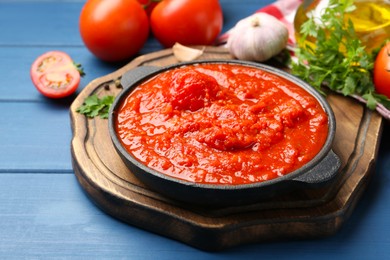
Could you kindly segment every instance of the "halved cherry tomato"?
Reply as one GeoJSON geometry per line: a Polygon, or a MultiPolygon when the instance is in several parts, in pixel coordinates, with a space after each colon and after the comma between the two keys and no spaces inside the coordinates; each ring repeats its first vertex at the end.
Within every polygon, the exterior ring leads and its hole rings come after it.
{"type": "Polygon", "coordinates": [[[382,47],[376,58],[374,65],[374,72],[373,70],[374,82],[376,91],[380,94],[382,94],[390,98],[390,42],[389,42],[384,46],[382,47]]]}
{"type": "Polygon", "coordinates": [[[208,45],[213,44],[222,29],[223,23],[223,15],[219,0],[164,0],[157,5],[151,13],[150,22],[153,33],[157,40],[165,47],[171,47],[177,42],[184,45],[208,45]]]}
{"type": "Polygon", "coordinates": [[[30,70],[30,75],[33,82],[38,91],[45,96],[51,98],[62,98],[70,95],[75,92],[80,82],[80,71],[68,54],[60,51],[50,51],[39,56],[33,63],[30,70]]]}

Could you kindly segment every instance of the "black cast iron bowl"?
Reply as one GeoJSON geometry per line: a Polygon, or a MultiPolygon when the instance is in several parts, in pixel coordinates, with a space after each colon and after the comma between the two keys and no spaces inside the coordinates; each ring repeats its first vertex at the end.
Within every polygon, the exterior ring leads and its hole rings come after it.
{"type": "Polygon", "coordinates": [[[109,133],[115,148],[123,161],[133,174],[143,183],[151,189],[165,196],[178,201],[206,206],[228,206],[249,204],[268,199],[276,195],[299,189],[310,189],[321,188],[326,185],[330,185],[335,178],[341,163],[339,157],[333,152],[331,148],[335,133],[336,125],[334,114],[326,99],[308,84],[286,72],[263,64],[233,60],[205,60],[191,62],[181,63],[165,67],[148,67],[150,66],[139,67],[125,73],[122,77],[121,81],[123,88],[122,92],[116,97],[114,102],[110,109],[109,118],[109,133]],[[294,83],[304,89],[317,99],[325,111],[328,117],[328,135],[325,143],[319,153],[310,161],[297,170],[278,178],[262,182],[238,185],[224,185],[202,184],[186,181],[171,177],[150,168],[140,162],[130,155],[122,145],[117,135],[114,127],[118,108],[122,102],[129,94],[134,89],[141,83],[165,71],[190,64],[200,64],[202,63],[209,63],[238,64],[257,68],[280,76],[294,83]]]}

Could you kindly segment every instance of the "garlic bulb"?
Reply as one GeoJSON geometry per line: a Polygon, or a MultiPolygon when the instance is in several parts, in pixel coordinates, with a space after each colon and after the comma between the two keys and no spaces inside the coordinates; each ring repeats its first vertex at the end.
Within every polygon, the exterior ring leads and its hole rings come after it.
{"type": "Polygon", "coordinates": [[[274,17],[265,13],[257,13],[238,22],[232,30],[227,42],[227,46],[231,54],[235,57],[241,60],[256,61],[265,61],[279,53],[286,47],[288,39],[288,29],[283,23],[274,17]]]}

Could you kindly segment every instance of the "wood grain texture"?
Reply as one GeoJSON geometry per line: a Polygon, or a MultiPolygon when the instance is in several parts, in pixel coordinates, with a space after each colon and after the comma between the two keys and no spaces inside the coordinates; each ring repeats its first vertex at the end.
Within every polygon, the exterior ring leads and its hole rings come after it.
{"type": "MultiPolygon", "coordinates": [[[[150,190],[139,182],[124,165],[116,153],[109,137],[107,121],[99,118],[89,119],[75,112],[87,96],[94,94],[103,95],[119,93],[120,89],[116,88],[114,82],[126,71],[138,66],[149,65],[163,66],[178,62],[168,49],[139,57],[120,69],[110,74],[92,81],[80,94],[73,103],[70,111],[72,122],[73,137],[71,145],[73,168],[80,184],[98,206],[111,215],[128,223],[183,242],[204,250],[219,250],[242,244],[291,238],[295,239],[321,237],[333,234],[338,231],[348,218],[365,189],[372,174],[382,127],[382,118],[376,113],[368,110],[354,100],[336,95],[329,95],[328,100],[335,113],[337,126],[333,149],[341,157],[342,165],[334,185],[318,190],[303,190],[276,197],[269,201],[247,206],[214,208],[205,208],[192,206],[167,199],[150,190]]],[[[200,59],[227,59],[231,58],[225,49],[209,47],[200,59]]]]}
{"type": "Polygon", "coordinates": [[[70,130],[68,117],[69,113],[69,108],[64,105],[57,104],[52,106],[46,103],[34,102],[0,102],[0,109],[2,113],[0,128],[1,141],[0,142],[0,173],[20,173],[27,172],[31,173],[40,172],[72,173],[71,158],[69,151],[69,145],[72,135],[70,130]]]}

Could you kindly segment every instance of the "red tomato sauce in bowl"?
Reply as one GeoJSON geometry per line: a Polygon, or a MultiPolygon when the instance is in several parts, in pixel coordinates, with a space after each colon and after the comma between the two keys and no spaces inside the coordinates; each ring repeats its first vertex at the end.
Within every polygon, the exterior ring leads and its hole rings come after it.
{"type": "Polygon", "coordinates": [[[235,185],[255,183],[271,180],[295,171],[313,159],[321,149],[326,141],[328,133],[328,117],[318,100],[305,90],[287,79],[260,69],[239,64],[210,64],[188,65],[165,71],[138,85],[122,102],[118,108],[114,127],[122,146],[137,160],[148,167],[166,175],[182,180],[197,183],[219,185],[235,185]]]}

